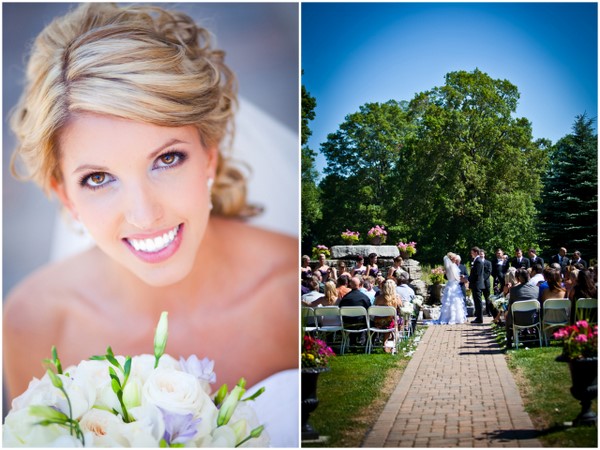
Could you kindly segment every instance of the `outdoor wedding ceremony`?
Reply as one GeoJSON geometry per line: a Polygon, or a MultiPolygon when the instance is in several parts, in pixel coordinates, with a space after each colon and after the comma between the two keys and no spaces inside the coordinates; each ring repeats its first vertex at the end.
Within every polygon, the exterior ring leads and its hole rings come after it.
{"type": "Polygon", "coordinates": [[[303,334],[301,349],[301,447],[597,447],[597,52],[597,4],[425,3],[337,4],[303,3],[302,8],[301,240],[300,299],[303,334]]]}

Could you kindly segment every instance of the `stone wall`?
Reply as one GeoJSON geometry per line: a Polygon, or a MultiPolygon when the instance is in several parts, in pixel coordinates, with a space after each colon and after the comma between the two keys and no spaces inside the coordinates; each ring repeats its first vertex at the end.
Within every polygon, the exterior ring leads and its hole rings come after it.
{"type": "MultiPolygon", "coordinates": [[[[393,259],[400,255],[398,248],[392,245],[342,245],[331,247],[331,259],[325,261],[327,265],[337,268],[340,261],[344,261],[350,272],[356,263],[356,257],[360,255],[365,258],[364,265],[368,266],[368,254],[375,253],[378,257],[378,265],[384,277],[386,276],[388,270],[393,264],[393,259]]],[[[409,285],[414,289],[416,294],[423,296],[424,302],[427,303],[430,294],[424,281],[421,280],[422,273],[419,261],[412,259],[404,259],[402,268],[409,273],[409,285]]]]}

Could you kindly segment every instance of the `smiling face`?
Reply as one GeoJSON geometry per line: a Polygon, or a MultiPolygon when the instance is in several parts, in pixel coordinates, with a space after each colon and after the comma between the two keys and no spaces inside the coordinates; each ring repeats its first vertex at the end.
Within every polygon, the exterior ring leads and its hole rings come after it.
{"type": "Polygon", "coordinates": [[[206,230],[210,211],[210,193],[207,178],[214,178],[216,165],[216,150],[203,149],[197,129],[193,126],[177,127],[164,127],[93,114],[76,116],[62,131],[60,140],[62,184],[55,186],[55,192],[74,217],[85,225],[100,249],[151,286],[164,286],[178,282],[190,273],[206,230]]]}

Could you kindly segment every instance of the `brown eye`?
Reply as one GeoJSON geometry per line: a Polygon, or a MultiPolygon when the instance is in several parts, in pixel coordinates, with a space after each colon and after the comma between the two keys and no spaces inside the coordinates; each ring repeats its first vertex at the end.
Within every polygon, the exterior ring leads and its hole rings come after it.
{"type": "Polygon", "coordinates": [[[101,184],[105,181],[106,177],[104,173],[98,173],[91,175],[90,178],[89,178],[92,183],[97,185],[101,184]]]}
{"type": "Polygon", "coordinates": [[[172,153],[167,153],[169,154],[162,155],[160,158],[161,162],[167,165],[170,165],[174,163],[176,159],[175,155],[172,153]]]}

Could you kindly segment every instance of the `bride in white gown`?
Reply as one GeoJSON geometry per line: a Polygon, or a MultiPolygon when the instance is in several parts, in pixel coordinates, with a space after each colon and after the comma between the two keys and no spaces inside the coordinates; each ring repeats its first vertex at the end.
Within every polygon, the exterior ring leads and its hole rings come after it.
{"type": "Polygon", "coordinates": [[[450,251],[443,259],[446,273],[447,281],[442,298],[442,305],[439,318],[435,323],[442,324],[460,324],[466,322],[467,313],[463,297],[463,293],[460,284],[460,272],[457,264],[456,255],[450,251]]]}

